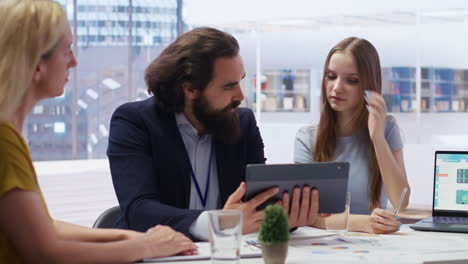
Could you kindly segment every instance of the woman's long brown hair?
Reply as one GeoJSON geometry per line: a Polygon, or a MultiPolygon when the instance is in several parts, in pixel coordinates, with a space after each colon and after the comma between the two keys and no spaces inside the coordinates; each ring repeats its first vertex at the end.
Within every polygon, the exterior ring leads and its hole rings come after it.
{"type": "MultiPolygon", "coordinates": [[[[337,138],[337,120],[336,113],[331,107],[328,101],[326,90],[327,73],[330,60],[333,54],[338,53],[344,53],[353,56],[359,75],[359,85],[362,95],[365,90],[371,90],[381,94],[381,70],[378,53],[374,46],[367,40],[354,37],[350,37],[343,40],[331,49],[328,55],[324,66],[321,90],[321,112],[315,147],[312,151],[314,160],[318,162],[334,160],[337,138]]],[[[368,112],[365,106],[365,102],[362,96],[358,108],[355,113],[352,120],[354,134],[358,133],[362,144],[366,144],[369,154],[369,179],[370,185],[368,186],[370,194],[369,211],[381,206],[382,179],[373,144],[370,138],[368,130],[368,112]]]]}

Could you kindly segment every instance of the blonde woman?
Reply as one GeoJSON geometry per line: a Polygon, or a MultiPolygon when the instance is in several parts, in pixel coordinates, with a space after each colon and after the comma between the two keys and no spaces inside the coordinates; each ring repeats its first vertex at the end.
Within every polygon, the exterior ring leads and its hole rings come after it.
{"type": "MultiPolygon", "coordinates": [[[[380,208],[385,208],[388,200],[396,207],[403,189],[408,185],[403,156],[403,145],[397,123],[394,117],[387,115],[385,103],[381,93],[381,71],[378,53],[374,46],[367,40],[354,37],[350,37],[341,41],[330,50],[325,63],[321,91],[321,114],[318,126],[310,126],[302,128],[298,131],[295,142],[294,155],[295,162],[300,163],[332,161],[350,161],[350,171],[348,185],[348,189],[351,193],[351,215],[349,228],[353,231],[362,231],[372,233],[390,233],[398,230],[399,224],[391,213],[380,208]]],[[[334,222],[339,221],[338,216],[332,216],[326,219],[326,224],[333,226],[334,222]]],[[[319,227],[325,227],[325,218],[314,223],[319,227]]],[[[409,192],[403,201],[402,208],[407,206],[409,198],[409,192]]]]}
{"type": "Polygon", "coordinates": [[[72,43],[72,36],[64,10],[58,3],[46,0],[1,0],[0,5],[0,91],[0,259],[2,263],[127,263],[150,257],[167,256],[180,253],[185,254],[194,254],[197,248],[187,237],[167,227],[159,226],[150,229],[145,233],[124,230],[108,229],[93,229],[53,220],[50,216],[39,186],[27,146],[20,134],[26,117],[35,104],[40,100],[61,95],[68,78],[69,69],[75,67],[77,63],[70,47],[72,43]]]}

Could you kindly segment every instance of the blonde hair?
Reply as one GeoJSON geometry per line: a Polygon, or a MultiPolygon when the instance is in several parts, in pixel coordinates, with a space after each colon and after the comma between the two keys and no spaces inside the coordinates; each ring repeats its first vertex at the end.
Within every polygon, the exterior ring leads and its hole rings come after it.
{"type": "Polygon", "coordinates": [[[41,59],[45,59],[51,55],[56,44],[64,33],[68,23],[65,11],[58,3],[50,0],[0,0],[0,7],[0,49],[1,53],[0,58],[0,121],[7,120],[11,114],[17,110],[29,86],[36,68],[41,59]]]}

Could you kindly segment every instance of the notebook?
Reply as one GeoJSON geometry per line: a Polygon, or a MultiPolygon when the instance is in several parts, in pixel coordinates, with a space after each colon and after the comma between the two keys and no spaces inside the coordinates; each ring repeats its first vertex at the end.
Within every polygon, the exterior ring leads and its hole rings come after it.
{"type": "MultiPolygon", "coordinates": [[[[180,255],[168,257],[144,259],[144,262],[177,262],[181,261],[204,260],[209,260],[211,257],[210,245],[209,242],[197,242],[198,250],[198,255],[182,256],[180,255]]],[[[240,251],[240,258],[260,258],[262,255],[261,249],[259,247],[256,243],[248,243],[248,241],[242,241],[240,251]]]]}
{"type": "Polygon", "coordinates": [[[434,174],[434,184],[433,199],[432,216],[422,220],[409,227],[416,230],[431,231],[454,232],[468,233],[468,151],[435,151],[434,174]]]}

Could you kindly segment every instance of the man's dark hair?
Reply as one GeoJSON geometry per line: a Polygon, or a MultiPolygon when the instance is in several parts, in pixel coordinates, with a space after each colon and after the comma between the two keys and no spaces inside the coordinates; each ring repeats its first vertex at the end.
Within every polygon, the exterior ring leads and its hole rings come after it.
{"type": "Polygon", "coordinates": [[[147,68],[145,72],[145,79],[149,93],[155,95],[157,99],[164,107],[167,111],[176,112],[182,112],[184,107],[184,94],[182,86],[184,82],[190,82],[193,88],[202,91],[206,88],[207,84],[212,80],[215,60],[222,57],[233,57],[239,54],[239,46],[237,41],[232,35],[213,28],[203,27],[192,30],[181,35],[162,52],[147,68]]]}

